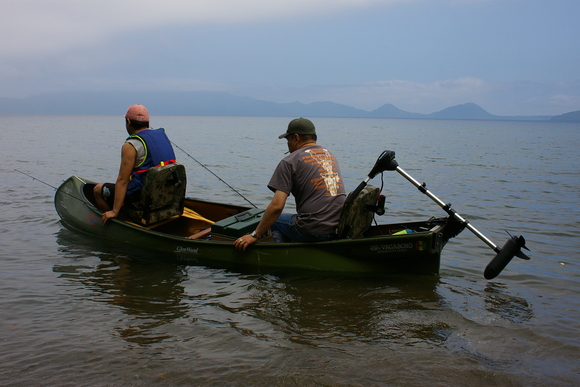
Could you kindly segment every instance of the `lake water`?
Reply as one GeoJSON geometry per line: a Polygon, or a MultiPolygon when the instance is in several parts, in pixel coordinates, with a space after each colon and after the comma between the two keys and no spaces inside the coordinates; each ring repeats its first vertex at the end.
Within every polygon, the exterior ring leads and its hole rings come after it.
{"type": "MultiPolygon", "coordinates": [[[[118,170],[121,145],[126,136],[122,116],[0,116],[0,148],[3,162],[0,168],[0,385],[13,386],[156,385],[297,386],[450,386],[580,386],[580,167],[580,125],[567,123],[314,118],[320,143],[335,152],[349,191],[364,179],[382,150],[395,150],[399,165],[501,247],[508,238],[506,232],[525,236],[531,261],[514,259],[498,278],[485,281],[482,271],[495,253],[466,229],[443,250],[440,276],[430,277],[363,278],[352,276],[280,276],[231,272],[218,267],[188,266],[141,259],[125,246],[107,244],[63,228],[53,207],[54,188],[72,174],[98,181],[114,181],[118,170]],[[28,173],[40,180],[33,180],[14,169],[28,173]]],[[[166,127],[170,139],[261,208],[272,198],[265,185],[287,146],[276,137],[285,131],[289,118],[215,117],[152,117],[152,125],[166,127]]],[[[378,222],[421,220],[446,213],[396,172],[385,172],[384,181],[388,209],[378,222]]],[[[242,198],[178,149],[175,154],[188,170],[188,196],[247,205],[242,198]]],[[[381,185],[379,176],[371,184],[381,185]]]]}

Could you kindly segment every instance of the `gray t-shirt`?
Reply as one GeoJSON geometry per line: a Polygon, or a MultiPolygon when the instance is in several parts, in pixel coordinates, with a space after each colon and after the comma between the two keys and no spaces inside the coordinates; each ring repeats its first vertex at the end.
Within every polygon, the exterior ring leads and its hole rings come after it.
{"type": "Polygon", "coordinates": [[[295,224],[299,230],[305,233],[314,235],[335,233],[338,224],[342,208],[346,197],[344,185],[338,164],[334,156],[326,149],[318,145],[315,145],[299,149],[282,159],[275,170],[267,187],[274,192],[280,190],[295,197],[297,215],[295,224]]]}

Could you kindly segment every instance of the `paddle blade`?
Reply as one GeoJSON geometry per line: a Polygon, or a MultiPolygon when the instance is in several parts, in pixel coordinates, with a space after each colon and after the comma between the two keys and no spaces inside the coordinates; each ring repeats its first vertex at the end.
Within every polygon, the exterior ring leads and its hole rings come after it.
{"type": "Polygon", "coordinates": [[[387,170],[397,170],[398,164],[395,158],[395,151],[384,150],[377,160],[374,166],[368,175],[372,180],[377,174],[387,170]]]}
{"type": "Polygon", "coordinates": [[[525,240],[522,236],[518,237],[512,236],[504,245],[494,258],[490,262],[485,269],[484,276],[487,280],[497,277],[512,259],[515,255],[523,259],[530,259],[521,251],[521,247],[525,248],[525,240]]]}

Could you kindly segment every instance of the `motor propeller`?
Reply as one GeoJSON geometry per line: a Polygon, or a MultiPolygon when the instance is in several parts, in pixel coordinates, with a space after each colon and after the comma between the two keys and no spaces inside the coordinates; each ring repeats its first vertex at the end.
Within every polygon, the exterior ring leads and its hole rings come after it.
{"type": "Polygon", "coordinates": [[[520,250],[523,248],[529,251],[529,250],[525,245],[525,240],[523,236],[516,237],[510,235],[510,239],[506,242],[502,248],[498,250],[496,255],[489,263],[486,267],[484,273],[484,277],[487,279],[492,279],[498,276],[501,272],[513,258],[514,256],[525,260],[531,259],[520,250]]]}

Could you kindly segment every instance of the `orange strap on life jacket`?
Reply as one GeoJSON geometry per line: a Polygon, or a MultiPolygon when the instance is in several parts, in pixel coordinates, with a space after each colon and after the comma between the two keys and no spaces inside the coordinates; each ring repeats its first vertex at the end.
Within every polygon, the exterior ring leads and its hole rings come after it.
{"type": "MultiPolygon", "coordinates": [[[[160,167],[168,165],[174,163],[176,163],[176,160],[169,160],[167,161],[162,161],[157,165],[153,167],[160,167]]],[[[148,169],[143,169],[145,170],[139,170],[132,173],[133,174],[143,173],[148,171],[148,169]]]]}

